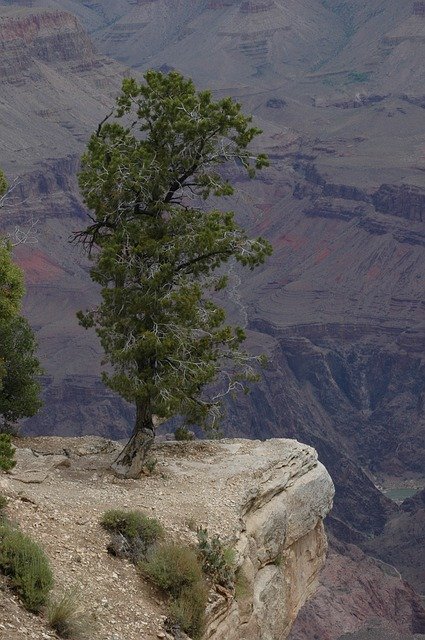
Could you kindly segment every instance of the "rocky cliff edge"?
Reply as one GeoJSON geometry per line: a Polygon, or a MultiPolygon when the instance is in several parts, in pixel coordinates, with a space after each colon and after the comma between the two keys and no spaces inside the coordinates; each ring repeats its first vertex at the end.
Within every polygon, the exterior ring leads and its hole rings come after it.
{"type": "MultiPolygon", "coordinates": [[[[244,585],[239,594],[212,592],[209,602],[206,640],[285,640],[300,608],[315,588],[318,574],[325,561],[326,541],[322,521],[332,507],[333,485],[328,473],[318,460],[315,450],[292,440],[277,439],[265,441],[232,440],[186,443],[166,442],[157,444],[154,454],[158,461],[154,473],[139,480],[118,480],[110,473],[108,466],[118,450],[118,444],[98,438],[80,438],[37,438],[19,441],[17,452],[18,464],[11,475],[0,474],[0,492],[9,497],[8,512],[24,530],[43,545],[52,562],[58,591],[73,585],[79,588],[87,609],[97,621],[92,640],[136,640],[163,637],[162,622],[166,607],[160,596],[141,580],[133,566],[106,553],[107,537],[98,524],[100,516],[108,508],[140,509],[158,518],[164,525],[169,535],[181,541],[194,542],[193,523],[207,527],[210,534],[217,534],[236,550],[238,574],[244,585]]],[[[0,603],[5,614],[0,636],[5,632],[9,640],[34,637],[34,623],[16,615],[16,601],[0,589],[0,603]]]]}

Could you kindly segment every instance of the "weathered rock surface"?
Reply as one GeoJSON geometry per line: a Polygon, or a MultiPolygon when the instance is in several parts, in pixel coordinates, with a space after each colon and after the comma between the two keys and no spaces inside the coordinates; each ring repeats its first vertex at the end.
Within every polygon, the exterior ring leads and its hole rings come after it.
{"type": "Polygon", "coordinates": [[[311,599],[301,611],[289,636],[289,640],[319,639],[324,640],[348,640],[353,632],[353,638],[374,640],[395,638],[393,639],[413,640],[415,634],[425,634],[425,611],[422,600],[402,578],[394,567],[368,557],[357,546],[342,544],[332,538],[327,563],[320,577],[320,585],[311,599]],[[367,630],[372,628],[376,635],[367,630]]]}
{"type": "Polygon", "coordinates": [[[425,593],[425,489],[412,498],[404,501],[398,511],[388,520],[382,533],[375,539],[365,541],[361,546],[365,551],[382,560],[395,566],[403,575],[406,580],[421,594],[425,593]]]}
{"type": "MultiPolygon", "coordinates": [[[[94,640],[109,638],[113,633],[128,640],[154,639],[161,630],[160,612],[165,612],[164,603],[143,584],[132,566],[106,554],[106,536],[99,526],[99,517],[108,508],[141,509],[159,518],[172,538],[194,543],[195,534],[188,527],[189,521],[207,527],[210,534],[217,534],[237,551],[238,578],[244,583],[243,594],[212,592],[205,639],[221,640],[285,640],[299,609],[315,589],[319,572],[325,561],[327,544],[322,521],[332,507],[333,487],[330,477],[312,448],[291,440],[198,442],[186,443],[167,442],[156,445],[157,473],[139,480],[117,480],[107,468],[117,452],[117,444],[99,439],[40,438],[24,441],[26,449],[18,449],[16,470],[0,487],[2,493],[10,496],[8,512],[29,533],[43,545],[53,565],[58,586],[79,584],[86,606],[93,612],[102,612],[92,636],[94,640]],[[44,467],[45,479],[22,486],[22,476],[33,471],[35,459],[39,471],[44,467]],[[65,456],[68,465],[60,464],[65,456]]],[[[6,640],[22,638],[12,616],[6,640]]]]}
{"type": "Polygon", "coordinates": [[[247,490],[246,498],[239,506],[242,525],[237,541],[239,579],[244,581],[245,593],[240,601],[229,602],[223,598],[212,607],[206,637],[218,640],[238,640],[242,636],[247,639],[269,640],[286,638],[300,608],[316,587],[319,570],[323,565],[327,546],[322,521],[329,509],[332,492],[329,479],[322,466],[311,458],[312,449],[285,451],[287,441],[271,440],[250,449],[260,465],[245,462],[245,444],[233,453],[233,458],[239,459],[248,474],[245,486],[247,490]],[[298,470],[299,462],[298,457],[303,459],[302,468],[298,470]],[[259,475],[260,469],[264,469],[263,479],[259,475]],[[252,484],[250,477],[259,479],[252,484]]]}

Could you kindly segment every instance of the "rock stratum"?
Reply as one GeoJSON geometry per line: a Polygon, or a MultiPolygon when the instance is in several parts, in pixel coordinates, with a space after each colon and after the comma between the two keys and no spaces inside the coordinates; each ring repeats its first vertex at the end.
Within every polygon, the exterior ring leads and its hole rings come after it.
{"type": "MultiPolygon", "coordinates": [[[[195,535],[187,525],[191,522],[207,527],[211,535],[217,534],[235,549],[239,576],[243,576],[244,588],[241,596],[211,591],[205,640],[285,640],[299,609],[316,588],[319,572],[325,561],[327,545],[322,521],[332,507],[333,487],[331,479],[312,448],[291,440],[202,442],[185,444],[172,442],[157,445],[155,452],[158,462],[155,474],[136,481],[117,480],[107,468],[117,451],[117,444],[101,439],[36,438],[20,441],[17,456],[18,463],[12,474],[0,476],[0,491],[9,497],[8,515],[44,547],[53,565],[57,589],[78,585],[88,611],[96,616],[98,621],[91,637],[95,640],[118,637],[128,640],[153,640],[162,629],[162,614],[166,613],[166,602],[142,580],[133,566],[107,554],[107,536],[99,525],[99,517],[109,508],[140,509],[156,517],[164,524],[167,534],[176,540],[195,543],[195,535]]],[[[7,591],[0,590],[1,615],[0,639],[41,638],[41,623],[25,614],[16,622],[19,610],[7,591]]]]}

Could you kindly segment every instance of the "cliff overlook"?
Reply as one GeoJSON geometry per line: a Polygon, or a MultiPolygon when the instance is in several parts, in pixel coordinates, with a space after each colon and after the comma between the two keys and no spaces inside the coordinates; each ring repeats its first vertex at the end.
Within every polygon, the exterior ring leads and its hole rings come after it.
{"type": "MultiPolygon", "coordinates": [[[[109,508],[139,509],[159,519],[173,540],[194,543],[193,523],[207,528],[211,534],[217,534],[236,550],[237,565],[245,578],[243,594],[239,596],[217,591],[210,594],[207,629],[204,637],[213,640],[285,640],[299,609],[316,588],[318,574],[324,563],[327,545],[322,522],[331,508],[333,495],[332,481],[313,449],[291,440],[250,441],[240,440],[187,443],[168,442],[157,445],[155,452],[158,462],[154,474],[138,480],[117,480],[107,468],[117,452],[117,444],[102,439],[86,437],[82,439],[38,438],[18,441],[17,464],[11,475],[0,477],[0,492],[9,497],[8,516],[18,522],[23,530],[40,543],[46,551],[53,566],[57,589],[78,585],[86,608],[96,619],[92,640],[115,638],[153,640],[161,635],[165,601],[142,580],[132,565],[107,554],[107,534],[99,526],[99,518],[109,508]]],[[[50,637],[39,620],[19,611],[7,591],[0,590],[2,613],[0,636],[3,640],[50,637]]]]}

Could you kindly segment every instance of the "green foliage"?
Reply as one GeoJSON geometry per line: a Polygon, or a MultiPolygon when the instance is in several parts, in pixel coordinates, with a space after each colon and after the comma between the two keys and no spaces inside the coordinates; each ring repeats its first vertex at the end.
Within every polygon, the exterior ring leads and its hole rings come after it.
{"type": "Polygon", "coordinates": [[[188,429],[188,428],[184,426],[180,426],[175,429],[174,436],[177,442],[178,441],[192,441],[194,440],[194,436],[193,432],[188,429]]]}
{"type": "Polygon", "coordinates": [[[176,624],[184,631],[196,639],[200,637],[204,626],[205,609],[208,598],[208,588],[203,573],[201,564],[195,550],[187,546],[172,544],[164,544],[152,549],[146,561],[141,562],[139,566],[142,572],[146,576],[158,587],[171,597],[170,616],[172,624],[176,624]]]}
{"type": "Polygon", "coordinates": [[[15,449],[12,444],[10,434],[0,433],[0,470],[7,471],[11,469],[16,465],[16,461],[14,459],[15,453],[15,449]]]}
{"type": "MultiPolygon", "coordinates": [[[[239,350],[245,336],[243,330],[225,325],[225,313],[212,298],[213,292],[225,288],[228,279],[218,269],[231,259],[252,268],[262,263],[271,252],[270,244],[262,238],[250,239],[230,211],[208,210],[203,202],[210,196],[230,196],[234,190],[220,167],[227,162],[236,163],[251,176],[268,162],[263,154],[256,155],[247,148],[260,131],[251,125],[251,118],[242,114],[240,105],[229,98],[214,101],[209,91],[197,92],[193,82],[174,72],[167,75],[148,70],[142,83],[126,78],[113,116],[106,119],[91,138],[83,158],[79,179],[81,191],[90,210],[92,222],[78,237],[93,250],[92,279],[101,286],[102,301],[96,309],[78,315],[83,327],[94,327],[99,335],[110,369],[103,377],[106,384],[139,408],[143,406],[148,424],[153,415],[168,418],[178,414],[183,415],[188,423],[214,429],[218,423],[220,400],[202,395],[203,390],[218,376],[225,360],[234,361],[240,380],[254,379],[254,359],[239,350]]],[[[224,376],[228,385],[232,373],[226,370],[224,376]]]]}
{"type": "Polygon", "coordinates": [[[184,589],[202,580],[202,568],[195,551],[191,547],[174,544],[164,544],[156,547],[150,552],[146,561],[140,563],[140,568],[145,575],[157,586],[168,594],[175,598],[179,596],[184,589]]]}
{"type": "Polygon", "coordinates": [[[163,536],[163,529],[160,523],[154,518],[150,518],[141,512],[137,511],[109,510],[103,516],[101,520],[101,525],[108,531],[122,534],[131,540],[137,537],[145,539],[147,547],[151,545],[163,536]]]}
{"type": "Polygon", "coordinates": [[[103,516],[100,522],[103,527],[112,534],[111,542],[108,549],[113,555],[126,557],[136,565],[145,556],[147,551],[153,544],[163,537],[164,533],[162,526],[155,518],[150,518],[141,512],[137,511],[109,510],[103,516]]]}
{"type": "Polygon", "coordinates": [[[358,83],[362,83],[367,82],[370,78],[370,72],[360,72],[354,71],[349,73],[348,74],[346,84],[358,83]]]}
{"type": "Polygon", "coordinates": [[[152,549],[148,556],[147,560],[139,564],[142,573],[151,580],[154,584],[171,597],[170,614],[171,623],[178,626],[196,640],[201,636],[205,619],[205,610],[208,598],[208,588],[203,575],[201,564],[195,551],[191,547],[174,544],[164,544],[152,549]]]}
{"type": "Polygon", "coordinates": [[[22,298],[24,294],[24,284],[23,275],[21,269],[13,262],[11,253],[12,249],[11,245],[0,237],[0,321],[9,321],[18,314],[21,304],[22,298]]]}
{"type": "Polygon", "coordinates": [[[3,172],[0,169],[0,197],[1,197],[6,193],[7,187],[7,182],[3,172]]]}
{"type": "Polygon", "coordinates": [[[2,363],[3,375],[0,385],[0,416],[3,422],[0,426],[0,431],[14,431],[13,426],[20,418],[32,416],[38,411],[42,403],[39,397],[40,387],[37,377],[42,373],[38,360],[35,355],[36,347],[36,341],[27,320],[19,315],[8,321],[0,321],[0,362],[2,363]]]}
{"type": "Polygon", "coordinates": [[[60,637],[75,640],[91,639],[92,635],[92,623],[81,604],[81,597],[76,589],[67,589],[60,598],[49,602],[47,609],[47,617],[50,627],[55,630],[60,637]]]}
{"type": "Polygon", "coordinates": [[[158,463],[157,459],[153,457],[148,457],[145,461],[144,465],[148,473],[151,474],[154,472],[158,463]]]}
{"type": "MultiPolygon", "coordinates": [[[[39,394],[40,389],[35,377],[41,373],[40,367],[35,355],[35,340],[27,321],[19,315],[24,291],[24,280],[22,271],[12,260],[12,246],[10,242],[0,236],[0,421],[0,431],[13,431],[13,426],[20,418],[34,415],[40,407],[39,394]]],[[[3,175],[0,170],[0,199],[7,186],[3,175]]]]}
{"type": "Polygon", "coordinates": [[[206,529],[199,527],[197,531],[198,545],[199,550],[202,560],[202,565],[204,572],[212,578],[214,582],[231,589],[234,585],[235,577],[235,554],[234,550],[224,546],[218,535],[215,535],[210,538],[206,529]]]}
{"type": "Polygon", "coordinates": [[[201,580],[183,589],[177,599],[172,602],[170,608],[170,616],[172,623],[177,625],[194,640],[201,638],[205,623],[205,611],[208,600],[208,589],[205,581],[201,580]]]}
{"type": "Polygon", "coordinates": [[[25,605],[30,611],[38,612],[42,606],[46,604],[49,592],[53,584],[53,578],[48,560],[41,548],[28,537],[4,521],[0,526],[0,569],[11,579],[11,583],[22,599],[25,605]]]}

